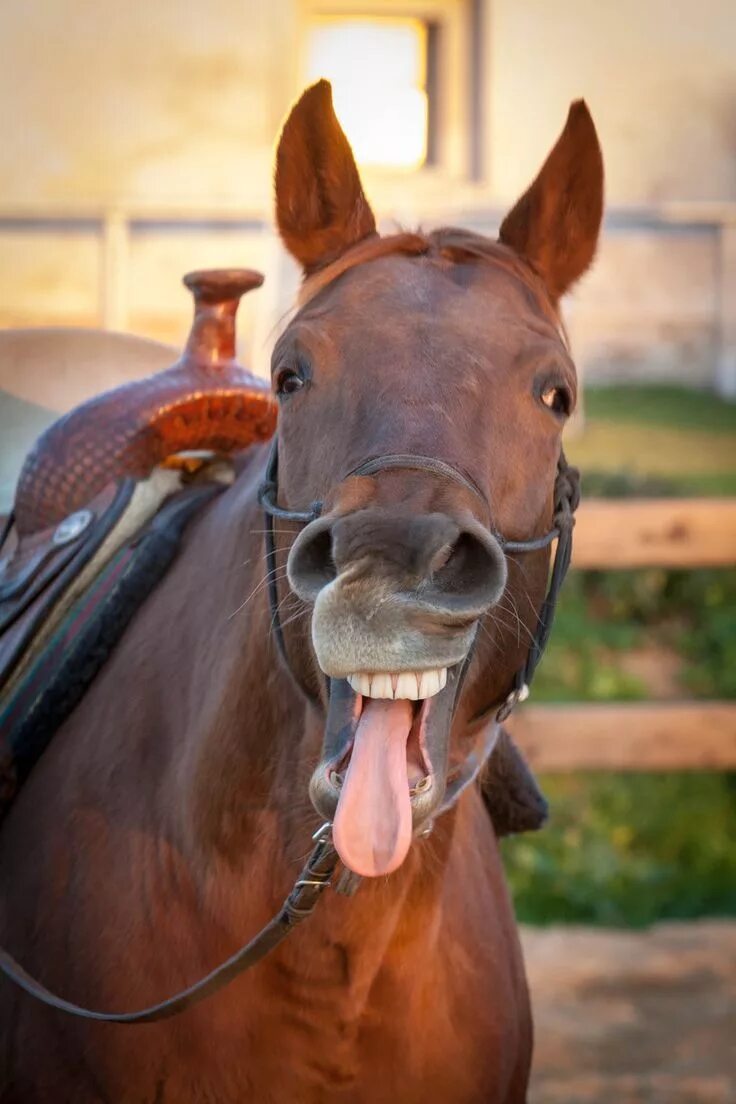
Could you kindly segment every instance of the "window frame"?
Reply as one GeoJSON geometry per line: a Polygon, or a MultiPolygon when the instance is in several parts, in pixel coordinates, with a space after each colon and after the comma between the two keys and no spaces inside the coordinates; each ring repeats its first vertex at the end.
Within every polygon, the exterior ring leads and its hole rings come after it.
{"type": "MultiPolygon", "coordinates": [[[[319,17],[411,18],[421,21],[427,28],[427,71],[426,86],[428,99],[427,156],[423,165],[410,172],[413,179],[437,174],[467,181],[475,176],[475,121],[472,108],[472,83],[468,76],[473,58],[471,29],[473,0],[389,0],[300,0],[298,16],[298,75],[295,96],[306,83],[308,36],[311,22],[319,17]]],[[[366,175],[381,179],[407,177],[406,168],[365,166],[366,175]]]]}

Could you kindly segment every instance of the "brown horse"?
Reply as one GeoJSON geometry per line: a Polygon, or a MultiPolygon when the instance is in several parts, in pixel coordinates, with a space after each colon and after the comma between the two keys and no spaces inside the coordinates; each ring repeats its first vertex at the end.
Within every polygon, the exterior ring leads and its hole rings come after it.
{"type": "Polygon", "coordinates": [[[584,103],[573,104],[564,130],[536,180],[504,221],[498,243],[457,230],[379,238],[349,147],[332,110],[329,87],[323,81],[306,92],[287,121],[278,150],[275,203],[282,239],[306,272],[300,308],[278,342],[273,359],[274,390],[279,397],[279,501],[297,510],[322,499],[323,515],[305,528],[277,521],[278,591],[287,663],[276,648],[265,582],[263,515],[255,498],[266,465],[266,445],[246,453],[237,479],[190,528],[184,550],[26,783],[0,833],[2,941],[45,984],[73,1000],[104,1009],[137,1008],[181,989],[228,955],[277,910],[319,823],[308,795],[322,808],[329,785],[336,791],[335,840],[344,863],[366,877],[353,898],[328,893],[316,914],[270,957],[209,1000],[164,1023],[133,1027],[79,1022],[38,1005],[6,981],[0,987],[0,1100],[5,1104],[44,1102],[219,1102],[518,1104],[526,1099],[531,1051],[531,1021],[522,960],[492,824],[475,786],[423,836],[441,798],[446,771],[478,741],[477,718],[504,700],[527,649],[547,581],[548,550],[504,557],[494,533],[521,541],[549,530],[561,430],[575,402],[575,375],[558,319],[558,299],[592,262],[602,212],[602,163],[595,130],[584,103]],[[328,704],[324,672],[345,689],[357,722],[352,752],[338,771],[320,775],[328,704]],[[435,458],[459,473],[403,467],[350,476],[366,459],[409,452],[435,458]],[[441,704],[472,647],[472,661],[453,712],[441,704]]]}

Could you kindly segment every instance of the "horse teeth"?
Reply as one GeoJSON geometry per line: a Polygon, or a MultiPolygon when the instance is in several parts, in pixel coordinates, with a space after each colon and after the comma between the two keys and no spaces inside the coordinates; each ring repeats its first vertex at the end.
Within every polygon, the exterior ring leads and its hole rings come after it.
{"type": "Polygon", "coordinates": [[[421,696],[418,687],[418,678],[415,673],[407,672],[402,672],[397,677],[394,697],[397,699],[403,699],[416,700],[421,696]]]}
{"type": "Polygon", "coordinates": [[[371,687],[370,675],[359,673],[349,675],[347,680],[354,691],[364,696],[369,696],[371,687]]]}
{"type": "Polygon", "coordinates": [[[392,682],[390,674],[374,674],[371,680],[370,696],[374,698],[393,699],[394,695],[393,691],[392,682]]]}
{"type": "Polygon", "coordinates": [[[375,699],[406,700],[422,700],[438,694],[447,684],[447,667],[422,671],[393,673],[381,672],[373,674],[363,673],[354,673],[347,676],[347,680],[354,691],[365,697],[371,697],[375,699]]]}
{"type": "Polygon", "coordinates": [[[440,691],[440,672],[436,670],[422,672],[419,682],[419,696],[424,699],[433,696],[440,691]]]}

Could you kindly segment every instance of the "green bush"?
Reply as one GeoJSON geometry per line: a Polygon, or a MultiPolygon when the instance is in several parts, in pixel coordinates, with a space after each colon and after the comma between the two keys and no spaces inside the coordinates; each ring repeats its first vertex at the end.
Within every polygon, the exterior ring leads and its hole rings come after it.
{"type": "Polygon", "coordinates": [[[646,699],[650,695],[646,685],[621,667],[627,651],[640,645],[659,646],[678,652],[682,659],[681,683],[683,696],[736,698],[736,572],[729,569],[707,569],[692,571],[671,571],[650,569],[635,571],[573,571],[565,585],[550,643],[535,684],[535,700],[557,701],[646,699]]]}
{"type": "MultiPolygon", "coordinates": [[[[660,920],[736,914],[736,774],[673,772],[659,775],[595,773],[545,777],[541,780],[551,808],[550,824],[540,833],[506,841],[503,852],[519,918],[530,923],[575,922],[636,927],[660,920]]],[[[535,682],[535,701],[615,701],[650,698],[648,685],[621,666],[632,647],[662,645],[681,654],[682,696],[736,698],[736,572],[725,570],[672,571],[645,570],[633,572],[578,572],[571,575],[564,590],[552,640],[535,682]]]]}
{"type": "Polygon", "coordinates": [[[701,916],[736,915],[736,775],[701,773],[670,773],[662,774],[585,774],[543,777],[542,784],[551,806],[551,822],[542,832],[503,841],[503,853],[519,919],[529,923],[575,922],[615,926],[642,926],[664,919],[689,919],[701,916]]]}

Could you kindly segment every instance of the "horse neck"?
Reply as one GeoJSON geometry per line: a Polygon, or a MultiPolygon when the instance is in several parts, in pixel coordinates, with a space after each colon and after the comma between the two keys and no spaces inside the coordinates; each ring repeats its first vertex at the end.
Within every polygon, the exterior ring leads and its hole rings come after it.
{"type": "MultiPolygon", "coordinates": [[[[181,638],[176,641],[177,654],[190,672],[191,689],[178,709],[186,729],[183,769],[186,795],[184,810],[189,846],[207,861],[222,854],[234,862],[249,852],[266,827],[286,818],[295,793],[289,782],[289,770],[300,753],[306,701],[282,666],[274,640],[264,553],[264,520],[255,496],[263,471],[257,454],[235,484],[217,500],[198,528],[190,553],[189,574],[183,587],[197,598],[181,638]]],[[[287,597],[282,584],[279,597],[287,597]]]]}

